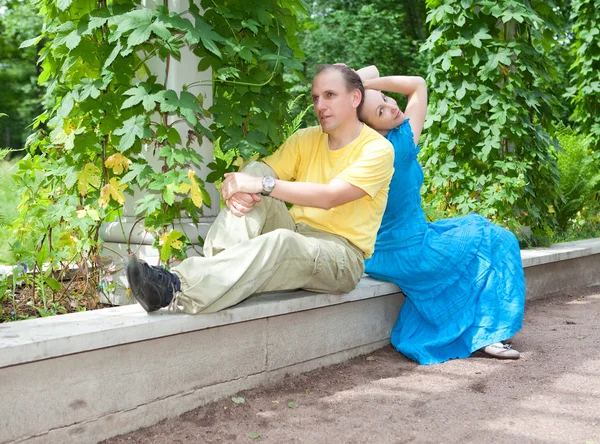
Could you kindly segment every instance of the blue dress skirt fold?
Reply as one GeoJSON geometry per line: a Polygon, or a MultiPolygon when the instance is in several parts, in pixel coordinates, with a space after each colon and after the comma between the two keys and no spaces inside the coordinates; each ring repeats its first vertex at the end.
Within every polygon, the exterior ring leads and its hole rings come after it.
{"type": "Polygon", "coordinates": [[[525,280],[517,238],[509,231],[475,214],[427,223],[421,204],[420,190],[423,183],[423,171],[417,159],[419,148],[414,144],[412,130],[408,119],[387,135],[395,150],[395,170],[390,187],[388,204],[378,233],[374,255],[365,262],[365,271],[374,278],[396,283],[402,290],[406,297],[391,335],[391,343],[399,352],[421,364],[434,364],[457,358],[466,358],[480,348],[512,337],[522,327],[525,299],[525,280]]]}

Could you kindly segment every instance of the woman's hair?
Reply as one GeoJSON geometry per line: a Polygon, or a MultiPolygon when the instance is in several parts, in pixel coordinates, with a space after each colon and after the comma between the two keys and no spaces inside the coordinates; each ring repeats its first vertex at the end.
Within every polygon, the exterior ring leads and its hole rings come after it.
{"type": "Polygon", "coordinates": [[[341,73],[346,85],[347,91],[351,91],[355,89],[359,90],[361,94],[361,99],[358,107],[357,108],[357,115],[360,116],[362,108],[364,102],[365,92],[364,87],[360,78],[358,74],[354,70],[344,65],[340,65],[322,64],[317,67],[315,77],[321,73],[327,71],[331,70],[335,70],[341,73]]]}

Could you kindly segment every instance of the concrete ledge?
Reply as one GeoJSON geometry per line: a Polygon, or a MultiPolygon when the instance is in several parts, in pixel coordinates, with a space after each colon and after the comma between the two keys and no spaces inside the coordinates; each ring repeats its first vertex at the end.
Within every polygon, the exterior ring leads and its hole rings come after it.
{"type": "MultiPolygon", "coordinates": [[[[345,295],[318,294],[302,291],[257,295],[235,307],[210,315],[170,314],[165,310],[148,316],[138,304],[0,325],[0,374],[5,402],[0,405],[0,442],[70,443],[95,442],[149,425],[251,387],[282,378],[285,374],[306,371],[345,360],[374,350],[387,343],[404,296],[395,285],[364,277],[356,289],[345,295]]],[[[522,251],[527,283],[527,298],[531,299],[568,289],[600,284],[600,239],[555,245],[550,248],[522,251]]]]}
{"type": "Polygon", "coordinates": [[[165,309],[149,314],[137,304],[43,318],[0,324],[0,368],[8,366],[119,345],[136,342],[259,319],[277,316],[391,294],[400,292],[396,285],[365,277],[351,293],[340,295],[320,294],[304,291],[294,291],[282,293],[266,293],[252,297],[235,307],[208,315],[171,314],[165,309]]]}
{"type": "Polygon", "coordinates": [[[547,248],[540,248],[524,250],[521,253],[525,273],[527,300],[536,299],[574,288],[588,287],[600,284],[600,239],[586,240],[562,243],[553,245],[547,248]]]}
{"type": "Polygon", "coordinates": [[[550,247],[522,250],[521,255],[524,268],[572,259],[591,256],[600,253],[600,238],[561,243],[552,245],[550,247]]]}

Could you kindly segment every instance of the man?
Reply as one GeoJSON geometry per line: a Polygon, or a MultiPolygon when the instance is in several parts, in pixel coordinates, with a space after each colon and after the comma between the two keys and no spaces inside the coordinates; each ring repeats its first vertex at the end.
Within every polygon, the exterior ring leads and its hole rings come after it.
{"type": "Polygon", "coordinates": [[[364,272],[364,259],[372,254],[375,239],[387,201],[389,184],[393,171],[393,147],[383,137],[359,121],[357,115],[363,101],[364,90],[358,74],[345,66],[323,65],[318,70],[312,85],[312,97],[320,126],[300,130],[290,137],[277,152],[260,162],[251,162],[241,173],[227,173],[220,190],[227,205],[220,213],[208,233],[204,248],[204,257],[188,258],[169,272],[161,267],[152,267],[131,257],[127,266],[127,276],[132,293],[147,312],[170,305],[183,308],[186,313],[212,313],[234,305],[258,292],[301,288],[317,292],[344,293],[353,289],[364,272]],[[294,204],[289,212],[284,202],[294,204]]]}

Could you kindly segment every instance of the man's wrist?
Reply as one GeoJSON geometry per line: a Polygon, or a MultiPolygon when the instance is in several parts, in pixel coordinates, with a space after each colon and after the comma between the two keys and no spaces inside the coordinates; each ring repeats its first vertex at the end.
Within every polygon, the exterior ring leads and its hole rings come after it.
{"type": "Polygon", "coordinates": [[[265,196],[269,196],[275,187],[276,183],[276,181],[274,177],[267,175],[262,178],[262,191],[259,193],[265,196]]]}

